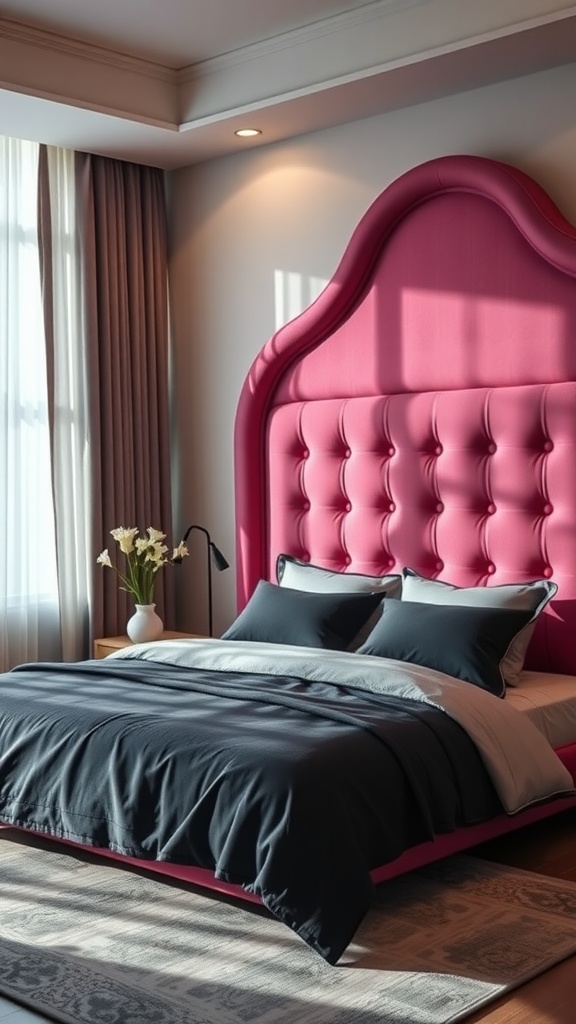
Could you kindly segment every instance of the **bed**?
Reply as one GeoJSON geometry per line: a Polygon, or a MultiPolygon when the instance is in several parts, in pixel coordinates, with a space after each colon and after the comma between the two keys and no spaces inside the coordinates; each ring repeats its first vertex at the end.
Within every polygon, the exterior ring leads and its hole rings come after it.
{"type": "Polygon", "coordinates": [[[576,805],[576,535],[573,524],[576,501],[576,233],[536,182],[510,165],[474,156],[448,156],[416,167],[391,184],[365,213],[330,283],[309,309],[275,334],[252,365],[240,397],[235,432],[238,617],[221,639],[152,642],[83,664],[21,666],[0,678],[0,821],[263,904],[331,964],[338,962],[370,904],[375,883],[576,805]]]}

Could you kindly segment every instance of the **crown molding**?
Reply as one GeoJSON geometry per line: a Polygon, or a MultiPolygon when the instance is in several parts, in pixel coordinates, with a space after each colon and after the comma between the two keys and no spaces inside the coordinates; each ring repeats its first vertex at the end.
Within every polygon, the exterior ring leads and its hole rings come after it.
{"type": "MultiPolygon", "coordinates": [[[[380,32],[375,32],[369,23],[406,8],[396,0],[379,0],[354,12],[348,12],[315,24],[192,66],[178,74],[181,107],[179,132],[188,132],[195,128],[226,121],[323,94],[335,96],[340,88],[373,80],[375,89],[381,91],[383,76],[400,69],[430,64],[447,55],[479,51],[488,45],[524,37],[528,39],[532,33],[567,24],[567,41],[573,40],[576,5],[571,4],[548,14],[521,18],[510,24],[505,20],[480,32],[454,33],[454,38],[439,45],[417,45],[427,41],[427,32],[411,40],[411,48],[396,51],[380,60],[380,32]],[[346,55],[353,24],[356,31],[354,52],[355,62],[346,66],[346,55]],[[340,54],[337,64],[342,70],[334,74],[334,53],[340,54]]],[[[407,0],[412,7],[433,4],[437,0],[407,0]]],[[[534,69],[533,65],[520,68],[520,74],[534,69]]]]}
{"type": "Polygon", "coordinates": [[[176,85],[178,72],[162,64],[112,49],[107,48],[47,30],[34,27],[4,16],[0,16],[0,38],[45,51],[49,51],[62,56],[71,57],[96,64],[160,80],[171,85],[176,85]]]}
{"type": "Polygon", "coordinates": [[[354,29],[396,13],[401,13],[413,8],[432,4],[436,0],[374,0],[370,3],[363,4],[357,9],[343,12],[310,24],[228,52],[218,56],[194,63],[177,71],[179,85],[194,81],[201,77],[221,73],[239,65],[262,59],[293,48],[316,42],[329,36],[339,34],[344,36],[354,29]]]}

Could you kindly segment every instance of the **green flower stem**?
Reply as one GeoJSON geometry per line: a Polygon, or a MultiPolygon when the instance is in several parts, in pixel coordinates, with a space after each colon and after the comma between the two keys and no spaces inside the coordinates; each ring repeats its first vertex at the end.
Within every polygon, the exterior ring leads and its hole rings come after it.
{"type": "Polygon", "coordinates": [[[128,564],[128,576],[114,565],[111,566],[121,582],[123,589],[134,597],[136,604],[144,605],[153,603],[155,580],[155,571],[150,565],[139,565],[136,560],[130,554],[127,558],[128,564]]]}
{"type": "Polygon", "coordinates": [[[175,549],[171,558],[167,557],[167,548],[163,543],[166,534],[152,528],[148,528],[148,537],[141,537],[137,529],[121,527],[110,532],[119,545],[122,552],[126,559],[126,568],[124,572],[116,567],[112,562],[107,549],[96,560],[103,565],[113,568],[121,583],[121,588],[132,595],[138,605],[154,604],[154,592],[157,573],[162,566],[181,561],[183,556],[189,553],[182,543],[175,549]]]}

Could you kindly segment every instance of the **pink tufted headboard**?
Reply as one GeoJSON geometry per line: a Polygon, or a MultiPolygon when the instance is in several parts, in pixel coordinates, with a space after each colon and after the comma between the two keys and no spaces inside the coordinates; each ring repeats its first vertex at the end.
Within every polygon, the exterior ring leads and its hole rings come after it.
{"type": "Polygon", "coordinates": [[[536,182],[508,164],[473,156],[449,156],[421,164],[392,183],[375,201],[360,222],[333,277],[316,302],[270,339],[251,367],[240,398],[235,435],[238,604],[242,608],[259,578],[274,579],[277,554],[283,551],[331,568],[374,574],[398,571],[405,565],[460,585],[491,585],[548,577],[559,583],[559,593],[540,620],[529,651],[529,667],[576,673],[576,233],[536,182]]]}

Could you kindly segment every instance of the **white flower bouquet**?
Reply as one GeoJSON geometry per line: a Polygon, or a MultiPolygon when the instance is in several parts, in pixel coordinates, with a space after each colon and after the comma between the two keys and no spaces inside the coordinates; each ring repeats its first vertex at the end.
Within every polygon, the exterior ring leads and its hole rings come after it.
{"type": "Polygon", "coordinates": [[[107,548],[98,556],[97,563],[113,569],[121,581],[121,588],[133,596],[137,605],[151,605],[154,600],[154,590],[158,572],[165,565],[180,561],[189,553],[185,544],[181,542],[174,550],[171,558],[167,557],[168,549],[164,542],[166,534],[149,526],[146,535],[141,536],[138,528],[129,528],[121,527],[110,531],[126,560],[126,565],[124,571],[113,564],[107,548]]]}

